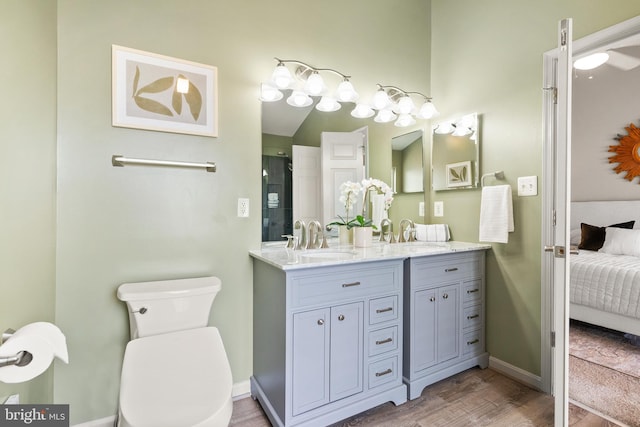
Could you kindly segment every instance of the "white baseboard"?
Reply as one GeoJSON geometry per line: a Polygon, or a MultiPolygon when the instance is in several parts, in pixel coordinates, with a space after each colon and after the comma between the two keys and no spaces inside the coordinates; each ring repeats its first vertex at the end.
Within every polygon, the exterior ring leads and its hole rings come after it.
{"type": "MultiPolygon", "coordinates": [[[[232,387],[232,396],[234,401],[237,400],[251,396],[250,395],[250,380],[246,380],[236,383],[234,383],[232,387]]],[[[115,420],[115,415],[113,416],[107,417],[78,424],[73,425],[72,427],[113,427],[115,420]]]]}
{"type": "Polygon", "coordinates": [[[542,391],[542,378],[524,370],[494,357],[490,355],[489,362],[489,367],[500,373],[517,381],[538,390],[542,391]]]}

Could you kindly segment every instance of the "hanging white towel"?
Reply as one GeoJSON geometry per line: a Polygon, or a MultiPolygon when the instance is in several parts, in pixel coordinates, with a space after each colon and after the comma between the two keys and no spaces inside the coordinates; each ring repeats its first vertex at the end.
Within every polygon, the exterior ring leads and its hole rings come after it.
{"type": "Polygon", "coordinates": [[[483,187],[480,212],[479,237],[479,241],[484,242],[508,243],[508,233],[514,231],[512,192],[511,185],[498,185],[494,186],[483,187]]]}
{"type": "Polygon", "coordinates": [[[381,219],[388,218],[388,214],[385,208],[385,196],[381,194],[372,194],[371,197],[372,212],[371,216],[372,222],[379,230],[381,219]]]}
{"type": "Polygon", "coordinates": [[[444,242],[448,241],[450,238],[450,233],[449,228],[447,224],[415,224],[416,232],[416,240],[421,241],[444,242]]]}

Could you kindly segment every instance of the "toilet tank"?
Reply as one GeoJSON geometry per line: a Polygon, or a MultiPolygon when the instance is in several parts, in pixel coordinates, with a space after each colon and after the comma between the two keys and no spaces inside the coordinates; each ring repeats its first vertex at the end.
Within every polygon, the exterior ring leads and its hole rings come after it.
{"type": "Polygon", "coordinates": [[[195,278],[121,284],[117,289],[117,298],[126,303],[128,309],[131,339],[177,331],[204,327],[208,325],[210,311],[214,298],[221,288],[221,281],[216,277],[202,277],[195,278]]]}

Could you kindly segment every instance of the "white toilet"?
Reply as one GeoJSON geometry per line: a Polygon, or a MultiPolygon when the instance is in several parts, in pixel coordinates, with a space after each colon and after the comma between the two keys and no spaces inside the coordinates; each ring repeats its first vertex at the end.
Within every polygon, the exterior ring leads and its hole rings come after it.
{"type": "Polygon", "coordinates": [[[131,340],[126,347],[122,369],[119,402],[118,427],[228,427],[232,412],[232,377],[229,364],[219,332],[216,327],[207,327],[209,314],[214,298],[221,288],[221,281],[214,277],[121,284],[116,296],[128,306],[131,340]]]}

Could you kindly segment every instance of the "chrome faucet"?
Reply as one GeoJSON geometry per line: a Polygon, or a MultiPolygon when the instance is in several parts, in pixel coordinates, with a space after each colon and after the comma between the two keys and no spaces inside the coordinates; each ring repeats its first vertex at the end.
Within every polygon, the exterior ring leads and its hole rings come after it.
{"type": "Polygon", "coordinates": [[[325,235],[322,231],[322,226],[319,221],[315,220],[309,223],[308,228],[308,241],[306,247],[308,249],[315,249],[321,247],[321,243],[319,239],[320,234],[325,235]]]}
{"type": "Polygon", "coordinates": [[[306,225],[304,221],[300,220],[296,220],[293,227],[294,232],[295,234],[295,230],[301,230],[300,235],[294,247],[294,250],[298,250],[306,248],[306,225]]]}
{"type": "Polygon", "coordinates": [[[414,224],[412,220],[408,219],[403,219],[400,221],[399,228],[400,228],[399,233],[398,242],[411,242],[415,241],[414,232],[414,224]],[[406,230],[408,233],[408,238],[405,236],[405,225],[408,225],[408,229],[407,227],[406,230]]]}
{"type": "Polygon", "coordinates": [[[387,242],[387,235],[389,236],[388,243],[396,243],[395,236],[393,232],[393,224],[391,220],[387,218],[383,218],[380,222],[380,242],[387,242]]]}

